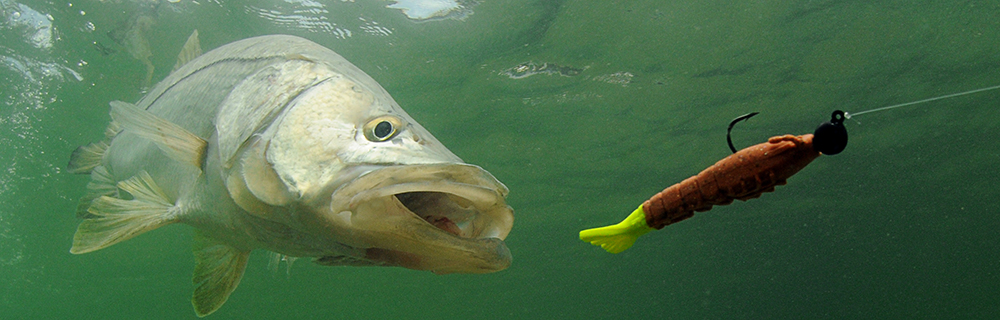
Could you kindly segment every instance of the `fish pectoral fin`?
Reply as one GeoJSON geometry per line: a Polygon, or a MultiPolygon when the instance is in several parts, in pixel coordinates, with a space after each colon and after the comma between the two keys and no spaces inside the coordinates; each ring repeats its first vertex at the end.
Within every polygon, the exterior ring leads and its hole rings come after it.
{"type": "Polygon", "coordinates": [[[86,174],[91,172],[96,167],[100,165],[104,155],[109,146],[107,141],[98,141],[87,145],[78,147],[71,155],[67,168],[70,173],[81,174],[86,174]]]}
{"type": "Polygon", "coordinates": [[[172,159],[194,166],[200,169],[203,162],[207,142],[199,137],[176,124],[161,118],[132,104],[119,101],[111,101],[111,116],[116,121],[126,130],[155,143],[159,149],[172,159]]]}
{"type": "Polygon", "coordinates": [[[200,43],[197,29],[195,29],[186,41],[178,55],[177,61],[173,67],[172,71],[176,71],[181,67],[202,54],[202,50],[200,46],[200,43]]]}
{"type": "Polygon", "coordinates": [[[175,206],[170,202],[165,194],[145,171],[140,171],[137,175],[129,179],[118,183],[117,187],[132,195],[133,200],[126,200],[106,195],[102,195],[93,199],[87,211],[93,216],[81,222],[74,236],[73,246],[69,252],[76,254],[86,253],[104,248],[176,221],[175,206]]]}
{"type": "Polygon", "coordinates": [[[250,251],[238,249],[203,235],[201,231],[196,231],[194,245],[194,252],[196,263],[192,280],[195,287],[192,298],[192,303],[196,312],[199,317],[207,316],[221,307],[238,285],[244,273],[247,264],[250,251]]]}

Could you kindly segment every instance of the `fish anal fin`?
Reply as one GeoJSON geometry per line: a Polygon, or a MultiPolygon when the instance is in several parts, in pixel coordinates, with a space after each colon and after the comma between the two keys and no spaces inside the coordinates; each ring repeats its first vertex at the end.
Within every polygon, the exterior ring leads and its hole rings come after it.
{"type": "Polygon", "coordinates": [[[192,297],[192,303],[198,316],[203,317],[212,313],[221,307],[238,285],[244,273],[247,264],[250,251],[238,249],[203,235],[199,230],[195,235],[194,252],[196,263],[192,280],[195,288],[192,297]]]}
{"type": "Polygon", "coordinates": [[[195,29],[186,41],[178,55],[177,60],[172,70],[173,71],[177,70],[190,61],[196,58],[202,54],[202,50],[200,46],[200,43],[197,29],[195,29]]]}
{"type": "Polygon", "coordinates": [[[78,226],[70,252],[76,254],[86,253],[104,248],[176,221],[174,207],[163,192],[144,170],[135,176],[118,184],[117,187],[133,195],[133,200],[127,200],[106,196],[96,197],[90,204],[88,212],[95,217],[86,219],[78,226]]]}
{"type": "Polygon", "coordinates": [[[203,162],[207,142],[196,135],[177,125],[153,114],[132,104],[119,101],[111,101],[111,114],[113,119],[119,123],[123,129],[155,143],[159,149],[172,159],[180,162],[189,164],[200,169],[203,162]]]}
{"type": "Polygon", "coordinates": [[[70,160],[67,166],[67,170],[71,173],[80,174],[86,174],[91,172],[96,167],[100,165],[104,155],[110,145],[105,141],[99,141],[78,147],[71,155],[70,160]]]}

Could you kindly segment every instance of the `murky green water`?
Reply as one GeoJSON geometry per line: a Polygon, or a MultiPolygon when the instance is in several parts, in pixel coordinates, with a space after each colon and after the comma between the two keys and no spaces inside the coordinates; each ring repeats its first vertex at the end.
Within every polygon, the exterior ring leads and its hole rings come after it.
{"type": "Polygon", "coordinates": [[[843,154],[821,157],[778,190],[759,199],[717,208],[643,237],[632,249],[614,256],[577,239],[578,230],[617,222],[653,193],[696,173],[728,154],[724,129],[730,119],[753,110],[762,114],[734,128],[734,143],[745,147],[777,134],[810,132],[835,109],[857,111],[1000,84],[1000,1],[482,1],[464,18],[415,23],[384,1],[210,1],[151,4],[127,1],[23,2],[0,0],[0,90],[4,99],[0,117],[0,319],[191,319],[191,228],[179,225],[166,227],[100,251],[78,256],[67,253],[77,223],[73,213],[88,179],[64,171],[73,148],[102,138],[110,100],[138,101],[147,68],[108,33],[127,30],[142,15],[154,22],[142,32],[149,44],[154,83],[167,75],[185,38],[198,28],[204,50],[246,37],[276,33],[297,34],[332,48],[377,79],[415,119],[466,161],[485,167],[512,190],[508,201],[515,209],[515,226],[507,240],[515,259],[509,270],[487,275],[443,275],[393,268],[322,267],[300,260],[288,273],[268,271],[266,254],[255,251],[239,289],[212,318],[429,318],[440,319],[725,318],[1000,318],[1000,189],[998,185],[1000,92],[994,91],[860,116],[846,123],[852,139],[843,154]],[[514,79],[506,73],[520,66],[543,67],[546,72],[514,79]]]}

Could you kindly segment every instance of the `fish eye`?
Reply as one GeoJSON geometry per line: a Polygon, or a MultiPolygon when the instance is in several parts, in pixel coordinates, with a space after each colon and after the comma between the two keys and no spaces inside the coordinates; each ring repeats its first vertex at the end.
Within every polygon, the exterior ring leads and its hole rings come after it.
{"type": "Polygon", "coordinates": [[[366,123],[363,128],[363,133],[368,140],[374,142],[382,142],[390,139],[397,135],[402,128],[402,122],[399,118],[392,116],[382,116],[371,120],[366,123]]]}
{"type": "Polygon", "coordinates": [[[391,134],[394,128],[388,121],[380,121],[375,127],[373,132],[375,137],[379,139],[383,139],[391,134]]]}

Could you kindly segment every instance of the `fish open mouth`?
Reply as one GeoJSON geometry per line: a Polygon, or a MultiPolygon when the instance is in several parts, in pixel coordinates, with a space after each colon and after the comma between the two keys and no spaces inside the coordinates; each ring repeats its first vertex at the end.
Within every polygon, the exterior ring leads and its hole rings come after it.
{"type": "Polygon", "coordinates": [[[343,243],[367,252],[362,258],[379,265],[393,265],[439,273],[482,273],[503,270],[510,264],[511,256],[503,241],[511,229],[513,222],[513,211],[506,203],[507,188],[486,171],[476,166],[460,163],[438,163],[382,167],[367,171],[332,193],[328,228],[336,234],[348,234],[343,243]]]}
{"type": "Polygon", "coordinates": [[[394,195],[397,200],[410,211],[425,221],[441,230],[462,238],[469,238],[472,232],[472,221],[476,213],[475,206],[469,201],[453,194],[434,192],[418,192],[399,193],[394,195]]]}
{"type": "Polygon", "coordinates": [[[360,176],[351,186],[358,191],[345,190],[336,194],[350,194],[347,207],[353,209],[365,203],[393,198],[407,211],[440,230],[461,238],[495,238],[504,239],[512,226],[512,212],[505,202],[507,188],[486,171],[476,166],[465,164],[432,164],[383,168],[360,176]]]}
{"type": "Polygon", "coordinates": [[[410,213],[439,229],[460,238],[504,238],[510,228],[510,211],[503,201],[505,189],[492,188],[449,180],[418,180],[370,189],[356,194],[351,200],[350,207],[354,208],[363,203],[391,197],[410,213]]]}

